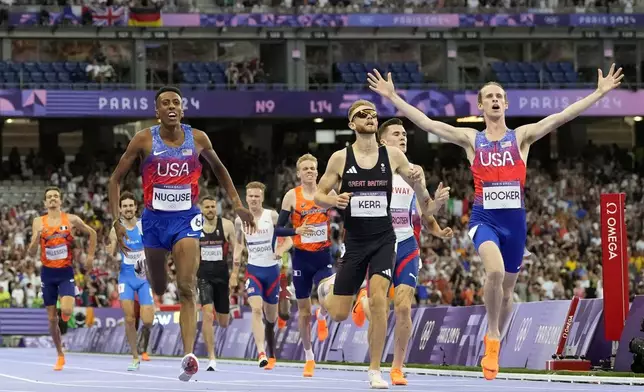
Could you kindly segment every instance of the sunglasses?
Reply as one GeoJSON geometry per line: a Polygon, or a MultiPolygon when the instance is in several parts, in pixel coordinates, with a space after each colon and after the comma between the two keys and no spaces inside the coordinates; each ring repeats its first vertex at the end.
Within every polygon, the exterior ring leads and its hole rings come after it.
{"type": "Polygon", "coordinates": [[[375,110],[371,109],[363,109],[354,114],[351,120],[352,121],[356,118],[365,119],[370,116],[370,117],[375,118],[377,117],[377,113],[375,110]]]}

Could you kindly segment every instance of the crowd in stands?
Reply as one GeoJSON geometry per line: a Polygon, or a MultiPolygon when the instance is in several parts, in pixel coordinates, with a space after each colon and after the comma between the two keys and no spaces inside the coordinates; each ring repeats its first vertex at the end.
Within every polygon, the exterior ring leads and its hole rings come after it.
{"type": "MultiPolygon", "coordinates": [[[[584,160],[563,159],[553,164],[542,165],[537,161],[530,161],[526,186],[528,217],[528,238],[526,246],[530,253],[520,273],[514,299],[520,302],[570,298],[575,295],[585,298],[602,298],[603,294],[599,216],[599,194],[606,192],[626,192],[630,260],[629,269],[631,296],[644,293],[644,179],[636,173],[643,163],[617,148],[600,149],[589,145],[584,160]]],[[[3,168],[3,182],[21,180],[25,172],[45,174],[48,180],[43,183],[60,186],[64,192],[65,210],[79,215],[99,233],[99,244],[93,270],[87,271],[84,267],[87,239],[77,236],[75,254],[76,283],[80,294],[76,299],[79,306],[118,307],[117,283],[119,260],[106,254],[105,247],[112,218],[108,212],[106,186],[109,174],[108,165],[102,166],[80,164],[82,157],[55,170],[53,166],[44,166],[34,153],[22,160],[13,153],[13,157],[3,168]]],[[[466,164],[461,163],[455,167],[426,167],[428,186],[433,189],[441,180],[455,190],[448,204],[437,216],[442,227],[449,226],[455,231],[453,239],[444,241],[423,233],[421,250],[422,262],[417,299],[420,304],[472,305],[482,303],[483,268],[466,231],[473,190],[471,176],[466,164]]],[[[41,307],[42,303],[40,296],[39,259],[26,256],[25,251],[30,239],[32,218],[43,212],[42,200],[25,200],[9,204],[4,196],[0,196],[0,307],[41,307]]],[[[264,201],[267,207],[280,208],[280,195],[298,183],[292,165],[276,164],[272,173],[256,171],[275,191],[264,201]]],[[[202,182],[203,190],[218,197],[220,212],[229,219],[233,218],[231,205],[221,188],[215,186],[211,175],[205,175],[202,182]]],[[[171,258],[168,269],[171,279],[167,292],[156,301],[161,304],[173,304],[178,301],[171,258]]],[[[341,216],[334,211],[332,215],[333,253],[338,255],[342,227],[341,216]]],[[[140,198],[140,178],[131,172],[122,189],[131,189],[140,198]]],[[[250,149],[240,162],[260,157],[250,149]]],[[[233,178],[248,181],[250,177],[233,173],[233,178]]],[[[290,263],[290,257],[285,255],[285,264],[290,263]]]]}

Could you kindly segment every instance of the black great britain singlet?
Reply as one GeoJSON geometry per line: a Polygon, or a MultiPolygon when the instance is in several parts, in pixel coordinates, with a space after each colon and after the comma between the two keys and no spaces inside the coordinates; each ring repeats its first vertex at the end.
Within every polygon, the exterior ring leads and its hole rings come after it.
{"type": "Polygon", "coordinates": [[[344,227],[348,236],[352,238],[369,237],[382,234],[391,231],[393,235],[393,228],[390,210],[390,204],[392,192],[392,173],[386,146],[378,147],[378,161],[372,169],[363,169],[358,166],[352,146],[347,147],[345,166],[343,170],[340,193],[349,192],[353,194],[347,207],[344,211],[344,227]]]}
{"type": "Polygon", "coordinates": [[[222,219],[218,217],[215,230],[211,233],[206,233],[204,230],[200,239],[200,264],[197,276],[203,279],[209,279],[216,278],[220,273],[222,266],[227,269],[226,257],[228,253],[228,244],[225,239],[222,219]]]}

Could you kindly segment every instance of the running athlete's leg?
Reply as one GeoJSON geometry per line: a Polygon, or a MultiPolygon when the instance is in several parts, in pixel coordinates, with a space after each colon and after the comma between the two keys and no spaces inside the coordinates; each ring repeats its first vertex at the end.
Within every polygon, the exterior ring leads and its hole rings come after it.
{"type": "Polygon", "coordinates": [[[155,308],[151,289],[148,281],[146,280],[141,282],[137,291],[140,307],[140,319],[142,324],[141,331],[137,345],[138,352],[143,355],[143,361],[150,359],[147,357],[149,340],[154,319],[155,308]]]}
{"type": "Polygon", "coordinates": [[[58,317],[56,305],[46,306],[48,318],[49,327],[49,331],[56,348],[58,356],[60,357],[64,356],[62,345],[61,334],[58,321],[58,317]]]}
{"type": "Polygon", "coordinates": [[[387,325],[387,316],[389,305],[389,301],[388,294],[395,263],[396,253],[396,240],[395,235],[391,232],[391,237],[382,239],[375,244],[377,247],[370,256],[369,271],[369,304],[372,320],[369,324],[368,335],[369,335],[370,359],[370,370],[380,371],[380,363],[384,349],[386,339],[387,325]]]}
{"type": "Polygon", "coordinates": [[[182,339],[184,347],[184,356],[193,353],[196,332],[197,317],[196,310],[196,276],[198,269],[200,260],[199,255],[199,243],[197,238],[184,237],[174,244],[172,253],[175,264],[178,294],[181,307],[180,312],[180,324],[182,339]]]}
{"type": "Polygon", "coordinates": [[[248,302],[251,308],[251,322],[253,335],[257,349],[259,354],[265,353],[265,331],[263,319],[263,300],[260,295],[248,296],[248,302]]]}
{"type": "Polygon", "coordinates": [[[199,298],[202,309],[202,334],[207,349],[209,360],[215,360],[214,339],[214,300],[213,302],[214,295],[212,283],[206,279],[202,279],[198,279],[199,298]]]}
{"type": "Polygon", "coordinates": [[[168,281],[167,270],[167,256],[169,252],[163,248],[149,248],[144,248],[146,259],[147,277],[154,294],[158,296],[163,296],[167,288],[168,281]]]}
{"type": "Polygon", "coordinates": [[[136,325],[135,308],[133,299],[124,299],[123,294],[121,294],[121,306],[125,316],[125,327],[126,337],[131,350],[132,355],[134,360],[138,361],[139,357],[139,353],[137,347],[137,334],[136,325]]]}
{"type": "Polygon", "coordinates": [[[392,364],[392,368],[402,369],[403,363],[408,345],[412,332],[412,327],[411,308],[412,302],[415,292],[415,288],[405,284],[401,284],[395,288],[394,301],[395,324],[394,335],[394,355],[392,364]]]}
{"type": "Polygon", "coordinates": [[[312,350],[311,335],[311,325],[312,315],[311,302],[310,298],[306,298],[297,300],[298,312],[298,326],[303,346],[305,352],[312,350]]]}
{"type": "MultiPolygon", "coordinates": [[[[75,302],[75,297],[73,292],[71,294],[59,289],[61,317],[64,322],[68,322],[72,315],[75,302]]],[[[75,290],[74,286],[71,290],[75,290]]]]}
{"type": "Polygon", "coordinates": [[[502,285],[503,289],[503,297],[501,310],[500,314],[499,323],[500,332],[502,333],[508,321],[513,309],[513,305],[514,291],[516,283],[518,277],[518,273],[510,273],[506,271],[502,285]]]}
{"type": "Polygon", "coordinates": [[[294,249],[292,262],[293,276],[293,282],[298,309],[298,326],[305,352],[311,352],[312,348],[311,339],[311,303],[310,299],[315,271],[310,264],[315,261],[310,253],[298,249],[294,249]]]}
{"type": "Polygon", "coordinates": [[[488,321],[487,337],[495,340],[500,338],[499,321],[503,299],[503,283],[505,274],[503,260],[501,252],[497,244],[492,241],[486,241],[479,246],[478,251],[484,267],[486,275],[486,280],[483,290],[484,299],[488,321]]]}
{"type": "Polygon", "coordinates": [[[275,333],[275,324],[278,318],[280,285],[281,272],[279,264],[271,267],[265,267],[262,279],[262,284],[265,289],[263,292],[263,307],[265,323],[264,322],[266,345],[267,353],[269,357],[269,363],[265,369],[271,370],[275,363],[276,354],[275,333]]]}

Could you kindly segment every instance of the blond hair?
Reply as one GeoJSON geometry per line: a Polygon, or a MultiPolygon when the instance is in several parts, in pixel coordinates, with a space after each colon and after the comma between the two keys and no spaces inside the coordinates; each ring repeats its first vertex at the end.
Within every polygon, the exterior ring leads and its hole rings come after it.
{"type": "Polygon", "coordinates": [[[362,99],[354,102],[349,109],[347,114],[350,121],[351,119],[352,121],[352,115],[353,113],[358,107],[363,106],[367,106],[373,109],[374,110],[376,110],[376,105],[371,102],[367,100],[362,100],[362,99]]]}
{"type": "Polygon", "coordinates": [[[296,165],[296,167],[299,171],[299,167],[301,163],[307,161],[311,161],[315,163],[317,165],[318,162],[316,157],[309,153],[303,155],[297,160],[296,165]]]}
{"type": "Polygon", "coordinates": [[[263,193],[266,189],[266,186],[262,183],[257,181],[254,181],[247,184],[246,187],[247,190],[252,189],[260,189],[263,193]]]}
{"type": "Polygon", "coordinates": [[[482,102],[482,91],[485,87],[492,86],[496,86],[502,89],[504,93],[504,99],[507,103],[507,94],[505,90],[502,85],[496,82],[488,82],[480,88],[477,95],[477,101],[480,105],[482,102]]]}

